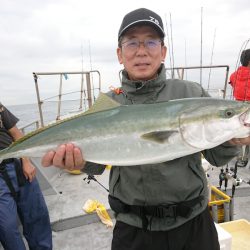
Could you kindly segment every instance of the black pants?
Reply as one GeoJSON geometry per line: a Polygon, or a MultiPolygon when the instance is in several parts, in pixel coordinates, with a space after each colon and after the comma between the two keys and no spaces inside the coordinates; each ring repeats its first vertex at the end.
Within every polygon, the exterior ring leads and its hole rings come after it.
{"type": "Polygon", "coordinates": [[[203,213],[186,223],[179,227],[175,229],[167,231],[148,231],[144,232],[142,229],[117,221],[114,230],[113,235],[112,246],[112,250],[218,250],[220,249],[217,232],[213,221],[209,212],[208,207],[203,213]]]}

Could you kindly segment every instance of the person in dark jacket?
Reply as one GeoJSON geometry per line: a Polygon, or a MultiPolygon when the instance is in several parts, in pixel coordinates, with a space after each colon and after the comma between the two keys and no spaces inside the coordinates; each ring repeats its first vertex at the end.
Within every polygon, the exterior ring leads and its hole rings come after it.
{"type": "MultiPolygon", "coordinates": [[[[154,164],[131,166],[112,166],[109,185],[109,202],[116,215],[116,223],[113,233],[112,250],[160,250],[164,249],[185,250],[219,250],[219,244],[216,230],[208,209],[208,194],[206,178],[201,165],[201,153],[195,153],[171,161],[154,164]]],[[[166,57],[167,49],[164,43],[165,34],[161,17],[153,11],[143,8],[139,8],[125,15],[118,33],[118,45],[117,52],[119,63],[125,67],[122,73],[122,85],[119,91],[106,93],[107,95],[119,103],[129,105],[153,103],[181,98],[196,97],[207,97],[208,95],[198,83],[174,79],[166,79],[165,68],[163,63],[166,57]]],[[[42,158],[42,164],[46,167],[52,165],[62,168],[72,169],[81,167],[85,169],[87,165],[84,159],[84,153],[71,143],[59,146],[58,150],[49,152],[42,158]]],[[[202,152],[204,156],[212,165],[220,166],[225,164],[238,154],[239,149],[236,145],[250,143],[250,138],[235,138],[216,147],[202,152]]]]}
{"type": "MultiPolygon", "coordinates": [[[[13,159],[7,159],[0,163],[0,241],[5,250],[26,250],[26,248],[19,230],[18,220],[18,216],[23,227],[23,234],[28,244],[30,250],[52,250],[52,234],[48,210],[38,183],[36,179],[36,169],[28,158],[17,159],[11,158],[13,159]]],[[[23,135],[16,125],[18,119],[4,106],[0,102],[0,150],[7,148],[12,142],[22,137],[23,135]]]]}

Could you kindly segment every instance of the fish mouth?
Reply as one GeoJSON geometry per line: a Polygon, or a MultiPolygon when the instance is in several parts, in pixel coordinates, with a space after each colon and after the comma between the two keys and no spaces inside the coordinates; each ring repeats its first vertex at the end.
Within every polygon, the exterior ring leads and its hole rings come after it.
{"type": "Polygon", "coordinates": [[[250,109],[247,109],[245,112],[240,115],[239,119],[242,124],[246,127],[250,127],[250,109]]]}

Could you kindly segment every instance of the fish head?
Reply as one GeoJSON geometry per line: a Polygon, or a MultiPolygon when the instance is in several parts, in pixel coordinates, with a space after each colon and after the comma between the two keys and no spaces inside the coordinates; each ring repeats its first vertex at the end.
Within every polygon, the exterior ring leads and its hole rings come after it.
{"type": "Polygon", "coordinates": [[[186,143],[195,148],[202,149],[212,148],[221,144],[233,138],[246,137],[250,135],[250,104],[245,102],[241,102],[229,100],[206,98],[202,101],[202,98],[197,98],[197,101],[194,100],[191,106],[180,115],[179,125],[182,138],[186,143]]]}
{"type": "Polygon", "coordinates": [[[250,127],[250,113],[249,109],[240,116],[241,122],[242,123],[245,125],[243,126],[250,127]]]}

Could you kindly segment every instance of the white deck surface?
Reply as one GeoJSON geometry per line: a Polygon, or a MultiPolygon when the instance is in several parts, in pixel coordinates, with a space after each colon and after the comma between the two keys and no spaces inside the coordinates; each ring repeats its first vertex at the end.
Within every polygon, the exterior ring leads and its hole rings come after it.
{"type": "MultiPolygon", "coordinates": [[[[108,228],[103,224],[100,221],[96,214],[86,214],[82,208],[87,199],[95,199],[104,204],[112,216],[108,202],[108,192],[93,180],[89,184],[83,180],[86,176],[85,174],[77,175],[72,175],[64,171],[57,171],[53,172],[53,169],[50,169],[53,173],[48,179],[53,187],[53,192],[46,190],[44,190],[45,199],[49,210],[53,231],[53,245],[55,250],[106,250],[110,249],[112,237],[112,229],[108,228]]],[[[246,219],[250,222],[250,185],[243,183],[238,187],[236,188],[235,197],[234,219],[246,219]]],[[[212,185],[218,186],[220,169],[215,167],[209,170],[210,177],[209,179],[212,185]]],[[[250,179],[250,170],[248,166],[244,168],[238,168],[238,177],[242,178],[246,181],[250,179]]],[[[104,174],[96,177],[98,181],[108,188],[109,170],[105,170],[104,174]]],[[[230,189],[233,183],[229,180],[228,189],[230,189]]],[[[41,170],[43,173],[44,169],[41,170]]],[[[43,180],[44,182],[47,177],[43,180]]]]}

